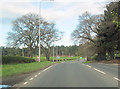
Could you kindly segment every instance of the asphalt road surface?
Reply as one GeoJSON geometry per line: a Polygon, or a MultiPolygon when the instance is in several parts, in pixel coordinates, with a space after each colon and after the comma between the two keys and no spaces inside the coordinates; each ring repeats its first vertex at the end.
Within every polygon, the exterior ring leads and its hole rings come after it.
{"type": "Polygon", "coordinates": [[[64,62],[57,64],[54,65],[43,70],[44,71],[39,71],[35,73],[29,77],[27,78],[22,82],[18,84],[14,85],[14,87],[46,87],[118,87],[118,81],[120,81],[118,77],[118,65],[108,64],[99,64],[95,63],[89,64],[83,64],[82,61],[71,61],[67,62],[64,62]]]}

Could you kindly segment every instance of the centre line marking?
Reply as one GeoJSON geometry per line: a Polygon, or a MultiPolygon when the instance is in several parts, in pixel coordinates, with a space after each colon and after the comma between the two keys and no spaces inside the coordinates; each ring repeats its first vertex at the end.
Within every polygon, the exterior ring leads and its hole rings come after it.
{"type": "Polygon", "coordinates": [[[42,73],[37,73],[40,74],[42,73]]]}
{"type": "Polygon", "coordinates": [[[113,77],[115,80],[120,81],[120,79],[119,79],[115,77],[113,77]]]}
{"type": "Polygon", "coordinates": [[[93,69],[103,74],[107,74],[106,73],[95,68],[93,69]]]}
{"type": "Polygon", "coordinates": [[[29,82],[25,82],[24,85],[25,85],[29,82]]]}
{"type": "Polygon", "coordinates": [[[33,80],[33,78],[28,79],[31,80],[33,80]]]}

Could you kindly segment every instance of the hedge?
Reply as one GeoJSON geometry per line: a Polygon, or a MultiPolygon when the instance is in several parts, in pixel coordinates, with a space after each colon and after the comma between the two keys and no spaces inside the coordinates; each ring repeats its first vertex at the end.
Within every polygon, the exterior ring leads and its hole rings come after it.
{"type": "Polygon", "coordinates": [[[34,62],[36,61],[32,58],[23,57],[19,56],[2,56],[2,64],[6,64],[17,63],[29,63],[34,62]]]}

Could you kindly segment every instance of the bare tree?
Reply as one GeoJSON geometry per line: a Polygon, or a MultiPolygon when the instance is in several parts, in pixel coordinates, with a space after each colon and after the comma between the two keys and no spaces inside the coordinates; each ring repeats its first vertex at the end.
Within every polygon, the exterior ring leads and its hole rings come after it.
{"type": "Polygon", "coordinates": [[[55,24],[53,23],[44,22],[43,26],[41,28],[41,45],[44,50],[46,57],[49,62],[50,58],[50,55],[52,43],[61,39],[62,33],[63,32],[59,32],[55,27],[55,24]]]}
{"type": "Polygon", "coordinates": [[[85,40],[90,41],[94,43],[96,33],[97,34],[98,34],[98,30],[95,28],[100,24],[101,18],[102,20],[102,15],[92,15],[88,12],[86,12],[81,15],[83,16],[79,16],[79,23],[76,29],[77,30],[74,30],[71,36],[72,36],[72,40],[73,38],[74,40],[79,42],[84,39],[85,39],[84,42],[85,40]]]}
{"type": "MultiPolygon", "coordinates": [[[[95,45],[97,39],[96,35],[99,33],[99,29],[97,29],[100,24],[102,19],[103,19],[103,15],[92,15],[88,12],[86,12],[81,15],[83,16],[79,16],[79,23],[77,27],[73,32],[71,35],[73,40],[76,42],[80,43],[84,43],[84,44],[89,42],[92,46],[90,47],[90,44],[89,47],[84,50],[87,50],[93,48],[93,45],[95,45]]],[[[87,55],[89,56],[89,53],[86,52],[87,55]]],[[[90,55],[91,57],[92,55],[93,54],[90,55]]]]}
{"type": "Polygon", "coordinates": [[[43,19],[41,18],[36,14],[29,14],[25,15],[19,18],[14,21],[13,22],[12,32],[9,32],[8,34],[8,38],[7,38],[9,42],[9,44],[13,45],[14,46],[21,46],[23,45],[29,48],[29,55],[32,57],[33,48],[38,48],[39,44],[39,27],[40,25],[41,34],[40,38],[41,44],[42,47],[46,48],[50,48],[52,42],[56,41],[57,40],[58,40],[60,32],[55,28],[55,24],[53,23],[49,23],[43,19]]]}

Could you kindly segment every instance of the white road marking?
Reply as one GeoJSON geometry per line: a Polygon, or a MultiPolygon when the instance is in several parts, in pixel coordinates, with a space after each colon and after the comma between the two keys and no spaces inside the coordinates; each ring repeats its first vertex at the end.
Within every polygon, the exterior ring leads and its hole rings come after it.
{"type": "Polygon", "coordinates": [[[93,69],[103,74],[107,74],[106,73],[102,71],[95,68],[93,69]]]}
{"type": "Polygon", "coordinates": [[[48,69],[52,67],[51,65],[49,68],[48,66],[48,69]]]}
{"type": "Polygon", "coordinates": [[[115,77],[113,77],[115,80],[120,81],[120,79],[119,79],[115,77]]]}
{"type": "Polygon", "coordinates": [[[33,78],[28,79],[31,80],[33,80],[33,78]]]}
{"type": "Polygon", "coordinates": [[[92,67],[88,65],[87,65],[86,66],[90,68],[92,67]]]}
{"type": "Polygon", "coordinates": [[[53,68],[53,65],[47,68],[42,71],[43,72],[51,68],[52,66],[53,68]]]}
{"type": "Polygon", "coordinates": [[[24,85],[25,85],[29,82],[25,82],[24,85]]]}
{"type": "Polygon", "coordinates": [[[33,76],[35,77],[39,76],[37,75],[33,76]]]}
{"type": "Polygon", "coordinates": [[[42,73],[38,73],[38,75],[40,74],[42,73]]]}
{"type": "Polygon", "coordinates": [[[42,71],[45,71],[49,68],[47,68],[42,71]]]}
{"type": "MultiPolygon", "coordinates": [[[[42,72],[45,71],[54,66],[54,65],[51,66],[43,70],[42,72]]],[[[42,73],[40,72],[39,71],[38,75],[33,76],[36,77],[40,74],[42,73]]],[[[24,86],[25,85],[29,82],[24,82],[24,86]]],[[[28,80],[33,80],[35,78],[31,78],[28,80]]],[[[56,64],[55,63],[55,65],[56,65],[56,64]]]]}

